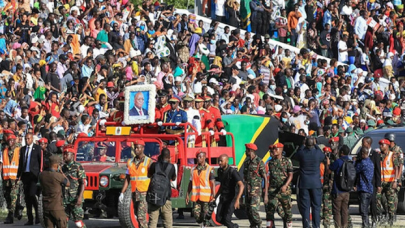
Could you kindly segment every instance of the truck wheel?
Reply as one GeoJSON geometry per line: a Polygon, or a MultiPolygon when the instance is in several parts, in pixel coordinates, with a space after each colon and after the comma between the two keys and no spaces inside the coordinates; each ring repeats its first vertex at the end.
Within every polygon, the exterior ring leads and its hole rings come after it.
{"type": "MultiPolygon", "coordinates": [[[[132,194],[130,184],[124,194],[124,199],[122,203],[118,201],[118,215],[121,226],[127,228],[139,228],[139,225],[135,215],[134,206],[132,199],[132,194]]],[[[146,218],[148,222],[149,218],[148,214],[147,213],[146,218]]]]}
{"type": "MultiPolygon", "coordinates": [[[[220,223],[216,220],[217,208],[216,206],[212,214],[210,222],[209,222],[211,226],[221,226],[221,223],[220,223]]],[[[218,199],[220,199],[220,195],[219,195],[216,200],[216,205],[218,206],[220,200],[218,199]]],[[[220,186],[221,185],[216,185],[216,193],[219,190],[220,186]]]]}
{"type": "Polygon", "coordinates": [[[401,188],[399,192],[398,193],[398,199],[397,212],[400,214],[405,214],[405,188],[401,188]]]}
{"type": "Polygon", "coordinates": [[[41,226],[45,228],[47,226],[45,226],[43,209],[42,194],[40,194],[38,198],[38,214],[41,226]]]}

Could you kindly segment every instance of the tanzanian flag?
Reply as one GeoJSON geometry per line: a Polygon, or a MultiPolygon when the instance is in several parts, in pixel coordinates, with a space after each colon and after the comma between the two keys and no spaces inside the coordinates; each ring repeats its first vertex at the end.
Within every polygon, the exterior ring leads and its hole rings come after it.
{"type": "Polygon", "coordinates": [[[242,28],[249,32],[251,32],[251,27],[250,22],[251,24],[250,18],[251,14],[250,5],[251,0],[241,0],[240,5],[240,14],[242,21],[242,28]]]}
{"type": "MultiPolygon", "coordinates": [[[[222,117],[222,118],[226,131],[233,133],[235,142],[235,154],[236,164],[239,170],[240,170],[246,157],[245,152],[246,149],[245,146],[246,143],[254,143],[259,148],[256,152],[259,157],[263,159],[263,162],[266,162],[270,157],[269,146],[277,142],[278,142],[278,127],[279,121],[274,117],[269,116],[249,115],[226,115],[222,117]]],[[[227,145],[231,145],[231,137],[227,135],[227,145]]]]}

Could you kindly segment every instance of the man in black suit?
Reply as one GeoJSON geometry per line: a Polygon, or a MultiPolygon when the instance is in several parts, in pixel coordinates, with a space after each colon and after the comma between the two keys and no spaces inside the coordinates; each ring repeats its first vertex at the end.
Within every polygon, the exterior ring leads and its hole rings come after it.
{"type": "Polygon", "coordinates": [[[142,107],[144,103],[144,97],[142,92],[138,92],[135,96],[134,101],[134,107],[129,111],[129,115],[132,116],[146,116],[148,115],[148,111],[142,107]]]}
{"type": "MultiPolygon", "coordinates": [[[[322,184],[320,178],[320,163],[325,160],[325,155],[319,148],[315,143],[315,138],[310,137],[305,140],[305,146],[301,146],[301,147],[294,156],[299,161],[300,167],[299,196],[298,200],[299,204],[299,210],[301,214],[302,218],[303,227],[308,228],[311,226],[310,213],[310,209],[312,209],[312,227],[320,227],[320,217],[322,194],[322,184]]],[[[327,165],[329,165],[329,159],[327,159],[327,165]]]]}
{"type": "Polygon", "coordinates": [[[42,151],[40,146],[33,143],[33,133],[27,133],[25,137],[26,142],[26,146],[20,148],[20,157],[17,178],[22,180],[23,184],[26,205],[27,211],[28,222],[23,225],[34,225],[34,221],[32,211],[32,207],[34,207],[36,217],[35,220],[35,224],[39,224],[38,209],[38,203],[36,197],[37,190],[38,176],[42,168],[42,151]]]}
{"type": "MultiPolygon", "coordinates": [[[[374,166],[374,175],[372,183],[373,185],[373,194],[371,198],[371,205],[372,223],[372,227],[376,227],[375,226],[380,218],[379,219],[380,214],[378,213],[377,206],[376,196],[377,192],[381,193],[382,188],[381,187],[381,156],[378,152],[371,148],[372,143],[372,139],[369,137],[364,137],[362,140],[362,147],[366,148],[369,152],[369,156],[374,166]]],[[[357,160],[361,159],[361,155],[357,153],[357,157],[356,160],[357,160]]]]}
{"type": "Polygon", "coordinates": [[[170,61],[170,65],[173,70],[176,68],[178,58],[177,57],[176,47],[175,42],[177,39],[176,40],[176,35],[173,35],[169,37],[166,37],[166,40],[167,46],[170,52],[169,56],[168,56],[170,61]]]}

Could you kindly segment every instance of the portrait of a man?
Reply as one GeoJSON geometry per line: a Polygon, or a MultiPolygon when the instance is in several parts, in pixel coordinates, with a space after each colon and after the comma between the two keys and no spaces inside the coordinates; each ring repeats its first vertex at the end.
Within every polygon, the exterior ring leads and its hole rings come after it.
{"type": "Polygon", "coordinates": [[[144,108],[143,108],[145,100],[144,96],[142,92],[137,92],[134,98],[134,105],[132,109],[130,109],[129,115],[132,116],[146,116],[148,115],[148,111],[144,108]]]}
{"type": "Polygon", "coordinates": [[[125,88],[125,93],[124,116],[124,121],[126,125],[132,124],[136,124],[153,123],[155,120],[155,108],[156,86],[152,85],[141,85],[129,86],[125,88]]]}

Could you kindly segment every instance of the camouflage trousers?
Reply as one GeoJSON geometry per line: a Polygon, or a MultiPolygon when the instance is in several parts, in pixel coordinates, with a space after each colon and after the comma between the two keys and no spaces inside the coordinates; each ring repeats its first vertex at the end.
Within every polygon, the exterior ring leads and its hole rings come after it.
{"type": "Polygon", "coordinates": [[[269,189],[268,198],[268,202],[266,206],[267,207],[266,212],[266,220],[269,221],[269,220],[274,222],[274,214],[276,211],[280,211],[279,208],[281,206],[283,216],[281,216],[284,222],[288,223],[292,222],[291,201],[291,190],[289,189],[284,193],[281,192],[280,188],[275,189],[271,188],[269,189]]]}
{"type": "Polygon", "coordinates": [[[322,203],[321,218],[322,222],[323,220],[323,225],[326,227],[331,226],[332,208],[332,202],[331,195],[329,189],[323,189],[322,203]]]}
{"type": "Polygon", "coordinates": [[[4,195],[6,202],[8,211],[14,213],[18,196],[19,184],[15,184],[15,180],[3,180],[3,189],[4,195]]]}
{"type": "Polygon", "coordinates": [[[203,202],[198,200],[198,201],[194,203],[193,211],[193,215],[195,219],[198,224],[204,223],[205,226],[207,222],[206,220],[205,222],[205,216],[208,212],[209,208],[209,203],[207,202],[203,202]]]}
{"type": "Polygon", "coordinates": [[[82,222],[82,223],[81,226],[75,225],[78,227],[86,228],[85,224],[83,223],[84,214],[83,205],[77,206],[75,201],[70,203],[65,203],[65,212],[68,219],[75,222],[75,223],[80,222],[82,222]]]}
{"type": "Polygon", "coordinates": [[[247,207],[247,212],[250,224],[250,228],[251,227],[261,226],[262,221],[259,214],[260,206],[261,199],[259,194],[249,194],[249,197],[248,195],[246,205],[247,207]]]}
{"type": "Polygon", "coordinates": [[[395,197],[396,199],[396,189],[393,189],[392,186],[392,182],[388,183],[387,182],[383,182],[382,185],[382,189],[381,193],[377,193],[376,197],[377,201],[377,209],[380,214],[384,211],[384,206],[383,197],[387,198],[386,199],[386,204],[387,214],[391,215],[393,216],[396,212],[395,197]]]}
{"type": "Polygon", "coordinates": [[[139,226],[139,228],[148,228],[148,220],[147,222],[146,217],[148,210],[148,204],[146,200],[146,194],[140,194],[140,197],[135,197],[133,193],[133,200],[135,216],[136,216],[139,226]]]}

